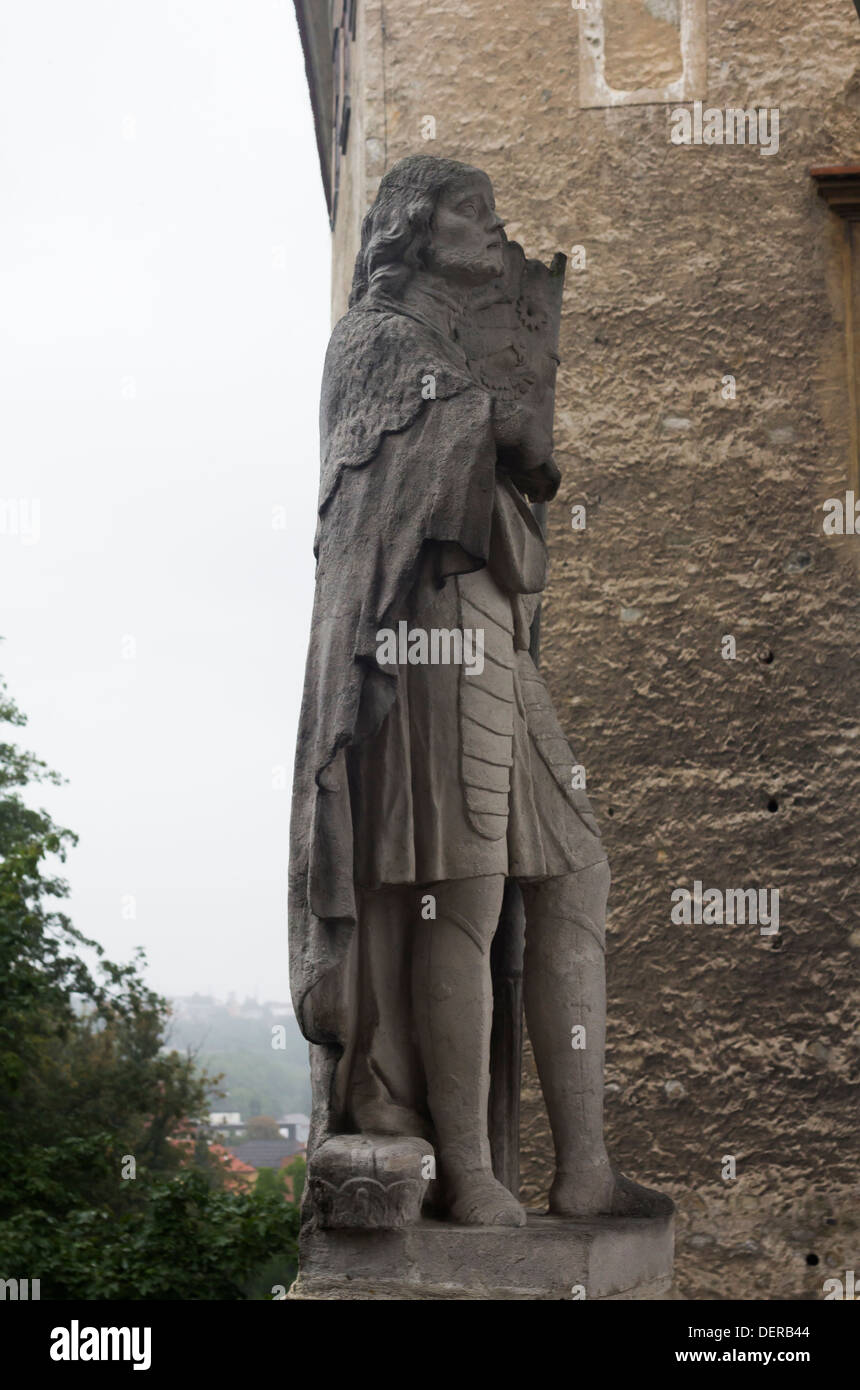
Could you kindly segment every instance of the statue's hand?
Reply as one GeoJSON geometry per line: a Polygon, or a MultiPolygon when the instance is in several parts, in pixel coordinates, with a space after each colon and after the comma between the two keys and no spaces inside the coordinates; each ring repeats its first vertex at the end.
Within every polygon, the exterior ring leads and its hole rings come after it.
{"type": "Polygon", "coordinates": [[[545,458],[543,462],[527,471],[519,472],[511,470],[510,475],[516,486],[533,503],[550,501],[557,492],[561,476],[552,456],[545,458]]]}
{"type": "Polygon", "coordinates": [[[552,442],[551,433],[540,414],[528,405],[498,401],[494,403],[493,422],[499,469],[509,475],[521,491],[532,501],[545,501],[554,496],[560,481],[560,474],[552,457],[552,442]]]}

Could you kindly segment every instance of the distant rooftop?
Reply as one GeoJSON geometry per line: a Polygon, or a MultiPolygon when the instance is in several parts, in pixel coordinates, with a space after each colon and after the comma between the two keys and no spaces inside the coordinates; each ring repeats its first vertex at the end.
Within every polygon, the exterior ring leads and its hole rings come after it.
{"type": "Polygon", "coordinates": [[[296,1155],[303,1152],[305,1146],[297,1140],[287,1139],[276,1140],[253,1140],[232,1148],[231,1152],[243,1163],[248,1164],[255,1169],[266,1168],[278,1169],[296,1155]]]}

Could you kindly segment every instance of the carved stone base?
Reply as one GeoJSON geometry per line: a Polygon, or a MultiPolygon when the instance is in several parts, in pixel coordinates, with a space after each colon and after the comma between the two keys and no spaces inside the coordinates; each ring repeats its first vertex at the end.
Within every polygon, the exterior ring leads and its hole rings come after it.
{"type": "Polygon", "coordinates": [[[435,1161],[433,1147],[421,1138],[357,1134],[345,1134],[329,1138],[317,1150],[309,1164],[308,1183],[313,1199],[318,1226],[328,1228],[397,1228],[418,1221],[435,1161]]]}
{"type": "Polygon", "coordinates": [[[602,1217],[591,1220],[576,1220],[529,1212],[526,1227],[467,1227],[426,1219],[398,1230],[307,1230],[300,1241],[300,1275],[286,1296],[291,1299],[436,1300],[488,1300],[653,1299],[665,1297],[671,1286],[674,1242],[674,1211],[667,1199],[665,1211],[649,1217],[602,1217]]]}

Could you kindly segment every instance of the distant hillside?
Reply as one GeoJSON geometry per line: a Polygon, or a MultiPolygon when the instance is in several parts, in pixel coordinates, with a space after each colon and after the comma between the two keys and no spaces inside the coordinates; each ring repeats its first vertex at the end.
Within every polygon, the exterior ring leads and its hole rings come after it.
{"type": "Polygon", "coordinates": [[[173,1015],[166,1046],[181,1052],[191,1051],[210,1074],[225,1073],[221,1085],[225,1093],[223,1099],[213,1099],[212,1109],[241,1112],[243,1120],[262,1113],[276,1118],[291,1112],[310,1113],[310,1090],[307,1043],[300,1032],[290,1006],[284,1003],[229,1000],[225,1002],[198,994],[172,999],[173,1015]],[[274,1027],[284,1028],[284,1048],[272,1048],[274,1027]]]}

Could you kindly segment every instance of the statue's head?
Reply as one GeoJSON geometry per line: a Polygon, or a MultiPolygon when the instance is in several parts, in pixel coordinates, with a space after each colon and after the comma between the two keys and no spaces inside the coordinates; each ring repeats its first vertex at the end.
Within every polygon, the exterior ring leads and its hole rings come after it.
{"type": "Polygon", "coordinates": [[[400,160],[382,178],[375,202],[364,219],[360,250],[356,261],[350,305],[356,304],[375,289],[396,297],[417,270],[438,276],[464,288],[484,284],[502,274],[504,237],[501,220],[496,216],[492,185],[482,171],[454,160],[418,154],[400,160]]]}

